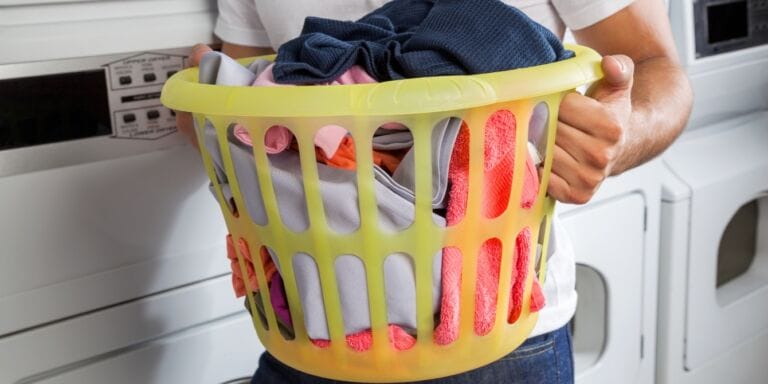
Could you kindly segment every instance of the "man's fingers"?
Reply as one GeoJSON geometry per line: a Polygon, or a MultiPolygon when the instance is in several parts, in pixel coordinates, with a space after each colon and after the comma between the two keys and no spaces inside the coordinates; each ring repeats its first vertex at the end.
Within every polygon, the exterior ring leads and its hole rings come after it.
{"type": "Polygon", "coordinates": [[[634,62],[628,57],[624,55],[603,56],[601,65],[604,75],[603,79],[596,83],[587,93],[592,98],[603,101],[610,101],[611,99],[627,97],[631,96],[631,90],[633,85],[634,69],[634,62]]]}
{"type": "MultiPolygon", "coordinates": [[[[191,113],[180,111],[176,111],[176,124],[178,131],[188,139],[192,143],[195,148],[199,150],[199,147],[196,134],[194,130],[193,116],[191,113]]],[[[210,47],[204,44],[197,44],[191,48],[189,59],[187,63],[188,67],[193,67],[198,66],[202,57],[207,53],[213,51],[210,47]]]]}
{"type": "Polygon", "coordinates": [[[560,201],[582,204],[587,202],[604,179],[604,175],[597,169],[580,165],[578,161],[563,149],[555,145],[553,155],[552,175],[555,175],[561,179],[567,184],[568,188],[561,191],[566,194],[558,197],[560,201]]]}
{"type": "Polygon", "coordinates": [[[194,130],[193,116],[191,113],[178,111],[176,114],[176,122],[178,131],[184,135],[192,143],[195,148],[199,149],[197,138],[196,134],[194,130]]]}
{"type": "Polygon", "coordinates": [[[553,198],[558,201],[566,203],[573,203],[568,198],[571,194],[569,185],[566,181],[556,174],[552,173],[550,176],[549,182],[547,190],[548,194],[553,198]]]}
{"type": "Polygon", "coordinates": [[[198,66],[202,57],[207,53],[213,51],[210,47],[204,44],[197,44],[192,47],[189,59],[189,66],[194,67],[198,66]]]}
{"type": "Polygon", "coordinates": [[[609,142],[617,142],[622,139],[623,132],[620,124],[613,114],[612,114],[597,100],[573,92],[566,95],[561,102],[558,114],[559,121],[586,133],[591,136],[603,139],[609,142]]]}
{"type": "Polygon", "coordinates": [[[558,121],[558,129],[556,139],[556,146],[562,149],[575,159],[578,163],[601,169],[605,169],[608,166],[611,159],[608,150],[608,146],[599,139],[595,138],[580,130],[558,121]]]}

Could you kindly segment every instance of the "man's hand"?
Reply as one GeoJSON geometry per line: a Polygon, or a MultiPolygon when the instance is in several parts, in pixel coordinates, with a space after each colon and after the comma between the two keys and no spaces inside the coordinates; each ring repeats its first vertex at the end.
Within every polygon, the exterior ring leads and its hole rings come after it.
{"type": "Polygon", "coordinates": [[[683,130],[692,106],[692,92],[685,73],[679,64],[664,1],[658,0],[635,0],[630,5],[597,23],[572,32],[578,43],[591,47],[604,56],[602,64],[604,78],[591,89],[587,96],[570,94],[563,99],[559,111],[559,121],[554,153],[553,172],[548,191],[555,199],[569,203],[584,203],[590,200],[605,177],[619,174],[649,160],[663,152],[683,130]]]}
{"type": "MultiPolygon", "coordinates": [[[[186,137],[192,143],[195,148],[199,148],[198,146],[197,137],[194,131],[193,115],[188,112],[176,111],[176,122],[178,131],[186,137]]],[[[203,55],[213,50],[209,46],[202,44],[196,44],[191,50],[188,65],[190,67],[198,66],[203,55]]]]}
{"type": "Polygon", "coordinates": [[[631,95],[633,83],[634,63],[629,57],[622,55],[604,56],[602,63],[604,78],[598,82],[588,91],[586,96],[574,92],[565,96],[560,105],[552,171],[548,191],[553,198],[562,202],[581,204],[588,202],[606,177],[610,176],[615,163],[622,151],[632,112],[632,104],[631,95]]]}
{"type": "MultiPolygon", "coordinates": [[[[233,58],[240,58],[247,57],[270,54],[274,53],[271,48],[250,47],[227,43],[222,44],[222,52],[233,58]]],[[[188,138],[195,148],[199,149],[196,135],[194,129],[193,117],[191,113],[185,112],[177,111],[176,116],[176,122],[178,131],[188,138]]],[[[188,64],[189,68],[198,66],[202,57],[207,53],[212,51],[212,48],[203,44],[197,44],[191,50],[188,64]]]]}

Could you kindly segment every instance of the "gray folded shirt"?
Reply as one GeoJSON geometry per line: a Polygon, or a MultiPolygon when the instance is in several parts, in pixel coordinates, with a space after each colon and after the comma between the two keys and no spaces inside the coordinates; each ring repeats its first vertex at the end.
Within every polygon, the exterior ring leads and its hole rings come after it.
{"type": "MultiPolygon", "coordinates": [[[[413,219],[415,210],[413,189],[415,185],[413,149],[406,154],[392,177],[376,166],[374,184],[379,215],[379,225],[382,230],[394,231],[409,226],[413,219]]],[[[293,151],[286,151],[278,154],[269,155],[270,173],[281,217],[287,228],[296,231],[305,230],[309,224],[299,154],[293,151]]],[[[360,222],[355,172],[317,164],[321,196],[329,226],[338,232],[347,233],[357,230],[360,222]]],[[[370,329],[370,318],[366,274],[363,262],[355,255],[339,255],[334,264],[346,335],[370,329]]],[[[383,270],[385,286],[388,322],[412,330],[416,328],[416,298],[414,264],[408,254],[396,253],[386,257],[383,270]]],[[[293,257],[294,271],[308,335],[313,339],[329,339],[326,316],[317,266],[310,255],[299,253],[293,257]]],[[[228,133],[228,144],[241,192],[248,212],[255,224],[266,225],[267,219],[251,148],[234,138],[231,126],[228,133]]],[[[457,119],[445,119],[436,126],[432,136],[433,182],[433,206],[443,207],[446,193],[448,164],[461,121],[457,119]]],[[[250,85],[257,74],[224,55],[214,52],[202,57],[199,82],[226,85],[250,85]]],[[[225,200],[234,209],[232,195],[224,169],[221,152],[215,130],[208,122],[204,128],[204,146],[211,156],[225,200]]],[[[413,147],[412,137],[409,131],[390,130],[374,137],[374,148],[388,150],[413,147]]],[[[432,257],[432,313],[438,312],[440,299],[442,251],[438,251],[432,257]]],[[[440,225],[445,225],[445,219],[433,213],[433,220],[440,225]]],[[[255,71],[263,70],[264,64],[254,63],[249,68],[255,71]]],[[[279,272],[282,268],[276,255],[271,255],[279,272]]]]}

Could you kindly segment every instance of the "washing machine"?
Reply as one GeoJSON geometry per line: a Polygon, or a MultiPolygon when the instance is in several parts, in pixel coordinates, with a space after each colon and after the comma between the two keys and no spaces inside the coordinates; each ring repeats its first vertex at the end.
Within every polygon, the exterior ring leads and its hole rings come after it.
{"type": "Polygon", "coordinates": [[[695,96],[692,118],[682,137],[664,154],[665,171],[663,175],[661,250],[659,276],[659,298],[657,379],[659,383],[766,383],[768,379],[768,298],[768,150],[768,4],[764,1],[681,1],[672,4],[673,26],[679,50],[691,80],[695,96]]]}
{"type": "Polygon", "coordinates": [[[560,219],[570,238],[576,257],[576,287],[578,298],[576,313],[571,323],[573,341],[576,382],[580,384],[615,383],[653,383],[655,361],[656,303],[658,252],[658,228],[660,184],[657,176],[661,168],[659,161],[654,161],[615,177],[607,179],[596,195],[588,204],[580,206],[563,205],[558,208],[560,219]]]}
{"type": "Polygon", "coordinates": [[[0,127],[0,346],[0,383],[223,383],[251,375],[262,351],[241,301],[234,300],[224,242],[227,233],[196,151],[176,132],[174,112],[162,107],[159,98],[162,82],[185,65],[187,47],[197,42],[211,42],[216,10],[215,0],[108,1],[36,0],[0,0],[0,127]]]}

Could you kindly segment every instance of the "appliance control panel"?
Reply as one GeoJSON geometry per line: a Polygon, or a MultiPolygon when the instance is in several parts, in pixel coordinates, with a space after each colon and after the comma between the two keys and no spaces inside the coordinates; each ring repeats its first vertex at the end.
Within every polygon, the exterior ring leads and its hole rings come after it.
{"type": "Polygon", "coordinates": [[[176,132],[175,113],[161,105],[160,96],[164,82],[174,74],[184,68],[186,57],[183,51],[175,50],[161,53],[148,52],[47,62],[39,62],[0,66],[0,150],[26,147],[88,138],[109,136],[113,138],[143,140],[155,140],[176,132]]]}
{"type": "Polygon", "coordinates": [[[695,27],[696,57],[705,57],[747,48],[768,44],[768,0],[701,0],[693,2],[695,27]]]}
{"type": "Polygon", "coordinates": [[[185,57],[176,55],[151,53],[142,53],[106,64],[109,90],[109,105],[113,136],[118,138],[141,139],[155,139],[176,131],[175,113],[161,105],[159,99],[163,83],[174,74],[184,68],[185,57]]]}

